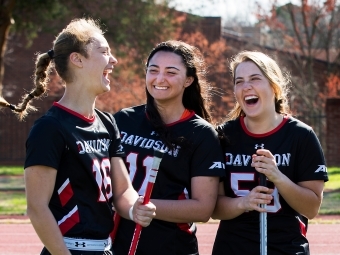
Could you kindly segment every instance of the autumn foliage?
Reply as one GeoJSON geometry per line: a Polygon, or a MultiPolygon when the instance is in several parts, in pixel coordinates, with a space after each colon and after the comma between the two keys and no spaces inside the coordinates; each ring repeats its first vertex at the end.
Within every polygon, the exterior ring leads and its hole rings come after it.
{"type": "Polygon", "coordinates": [[[326,84],[327,89],[328,91],[327,93],[328,97],[333,98],[340,98],[340,76],[339,76],[332,74],[328,77],[326,84]]]}
{"type": "MultiPolygon", "coordinates": [[[[229,49],[224,39],[218,40],[214,42],[210,42],[202,32],[198,31],[194,31],[190,33],[182,33],[181,29],[177,29],[171,38],[164,38],[164,40],[173,39],[180,40],[195,46],[200,49],[204,56],[208,67],[208,72],[207,76],[212,87],[211,102],[211,108],[214,121],[218,121],[227,114],[227,111],[231,108],[233,99],[232,92],[232,85],[228,84],[229,79],[228,72],[227,59],[226,55],[229,49]]],[[[147,56],[145,56],[145,59],[136,61],[134,49],[128,48],[119,50],[124,50],[128,54],[123,58],[118,59],[118,65],[116,66],[111,79],[111,88],[110,92],[105,93],[98,98],[96,105],[99,109],[111,112],[115,112],[123,108],[145,103],[146,98],[145,93],[145,64],[147,56]]],[[[150,52],[151,50],[154,45],[150,45],[150,52]]]]}

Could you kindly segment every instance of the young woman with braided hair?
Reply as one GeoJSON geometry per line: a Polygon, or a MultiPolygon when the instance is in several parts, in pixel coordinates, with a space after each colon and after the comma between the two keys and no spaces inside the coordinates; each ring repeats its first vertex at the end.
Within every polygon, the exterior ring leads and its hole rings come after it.
{"type": "Polygon", "coordinates": [[[3,105],[8,107],[23,117],[30,108],[29,101],[34,97],[39,97],[46,91],[48,71],[53,63],[58,74],[65,82],[65,91],[63,97],[51,107],[47,113],[35,122],[26,143],[25,178],[27,202],[27,212],[32,224],[45,247],[41,254],[112,254],[109,236],[113,228],[113,216],[112,203],[121,216],[147,227],[155,214],[155,206],[151,203],[145,205],[132,186],[122,158],[124,154],[121,148],[119,132],[112,116],[94,108],[96,96],[110,89],[109,75],[118,61],[110,53],[110,48],[98,23],[90,19],[75,19],[55,39],[52,50],[37,56],[35,78],[36,88],[24,97],[23,101],[18,107],[2,101],[3,105]]]}
{"type": "MultiPolygon", "coordinates": [[[[160,149],[165,151],[152,192],[151,200],[157,207],[156,215],[150,226],[141,232],[136,254],[141,255],[150,254],[155,255],[198,254],[198,246],[196,236],[196,222],[207,222],[215,206],[218,189],[219,177],[224,175],[223,157],[217,133],[210,123],[209,98],[211,90],[206,77],[206,65],[201,53],[196,47],[180,41],[167,41],[159,44],[151,51],[146,63],[146,88],[147,104],[124,109],[114,115],[121,134],[121,141],[126,153],[125,162],[130,171],[130,175],[134,188],[142,195],[145,191],[147,178],[154,149],[160,149]]],[[[113,246],[116,255],[124,255],[128,253],[135,225],[122,218],[113,246]]]]}

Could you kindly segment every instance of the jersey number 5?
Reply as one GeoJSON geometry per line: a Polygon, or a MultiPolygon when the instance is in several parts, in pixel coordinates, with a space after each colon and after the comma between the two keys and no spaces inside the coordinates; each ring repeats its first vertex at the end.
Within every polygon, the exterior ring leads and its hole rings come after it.
{"type": "MultiPolygon", "coordinates": [[[[241,189],[240,187],[240,183],[243,182],[255,182],[255,174],[253,173],[231,173],[231,187],[236,196],[245,196],[250,193],[250,190],[241,189]]],[[[275,213],[281,209],[281,205],[279,199],[279,194],[277,188],[275,187],[273,192],[272,194],[273,198],[273,202],[271,204],[267,205],[267,211],[273,213],[275,213]]]]}

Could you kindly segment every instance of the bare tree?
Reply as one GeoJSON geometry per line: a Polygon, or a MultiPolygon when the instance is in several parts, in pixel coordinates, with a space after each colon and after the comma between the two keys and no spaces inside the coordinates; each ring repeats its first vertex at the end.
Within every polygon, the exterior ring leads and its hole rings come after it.
{"type": "Polygon", "coordinates": [[[259,15],[260,24],[268,29],[271,39],[267,41],[266,45],[288,53],[285,61],[286,65],[290,67],[291,71],[293,84],[291,101],[293,110],[299,114],[305,114],[314,115],[323,113],[325,95],[327,92],[325,85],[326,79],[330,74],[336,72],[336,67],[340,63],[339,59],[340,49],[339,44],[340,22],[340,10],[339,1],[335,0],[320,1],[316,0],[309,1],[305,0],[301,0],[301,5],[299,6],[289,3],[278,8],[274,4],[270,14],[259,15]],[[327,66],[326,73],[317,72],[317,65],[321,62],[327,66]]]}
{"type": "Polygon", "coordinates": [[[1,96],[2,88],[2,81],[4,74],[4,60],[7,44],[7,40],[10,28],[14,21],[12,17],[13,10],[15,6],[15,0],[0,0],[0,5],[1,3],[0,10],[0,94],[1,96]]]}

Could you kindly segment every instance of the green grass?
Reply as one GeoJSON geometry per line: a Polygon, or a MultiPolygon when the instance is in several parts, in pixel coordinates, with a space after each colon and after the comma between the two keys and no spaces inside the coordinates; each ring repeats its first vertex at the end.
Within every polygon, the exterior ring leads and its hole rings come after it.
{"type": "Polygon", "coordinates": [[[0,215],[24,215],[26,212],[26,199],[24,191],[24,182],[23,175],[24,171],[23,166],[0,166],[0,176],[6,176],[6,178],[0,178],[0,215]],[[17,175],[19,177],[13,177],[17,175]],[[18,189],[19,191],[15,191],[18,189]]]}
{"type": "Polygon", "coordinates": [[[10,191],[6,192],[2,191],[1,193],[0,191],[0,214],[3,215],[24,215],[26,212],[26,201],[25,194],[24,192],[20,192],[10,191]]]}
{"type": "MultiPolygon", "coordinates": [[[[18,188],[24,190],[24,185],[23,178],[18,178],[8,177],[7,180],[0,181],[0,188],[4,189],[9,191],[0,191],[0,215],[21,215],[25,214],[26,210],[26,202],[25,195],[24,191],[18,191],[12,190],[18,188]]],[[[328,170],[329,181],[325,185],[325,189],[323,202],[321,206],[319,214],[340,214],[340,167],[329,167],[328,170]]],[[[9,166],[0,166],[0,175],[23,175],[23,167],[21,166],[7,167],[9,166]]]]}
{"type": "Polygon", "coordinates": [[[25,189],[24,178],[22,175],[15,176],[11,175],[10,176],[6,176],[6,178],[0,178],[0,190],[7,191],[19,190],[23,190],[25,189]]]}
{"type": "Polygon", "coordinates": [[[23,175],[24,171],[24,170],[23,166],[0,166],[0,175],[23,175]]]}
{"type": "Polygon", "coordinates": [[[325,189],[328,190],[336,190],[340,189],[340,167],[331,167],[327,169],[328,173],[329,181],[325,183],[325,189]]]}
{"type": "Polygon", "coordinates": [[[323,201],[320,209],[319,214],[324,214],[329,215],[340,214],[340,192],[338,191],[336,192],[325,192],[324,195],[323,201]]]}
{"type": "Polygon", "coordinates": [[[323,201],[320,209],[319,214],[340,214],[340,167],[330,167],[327,169],[328,173],[329,181],[325,183],[325,189],[323,201]]]}

